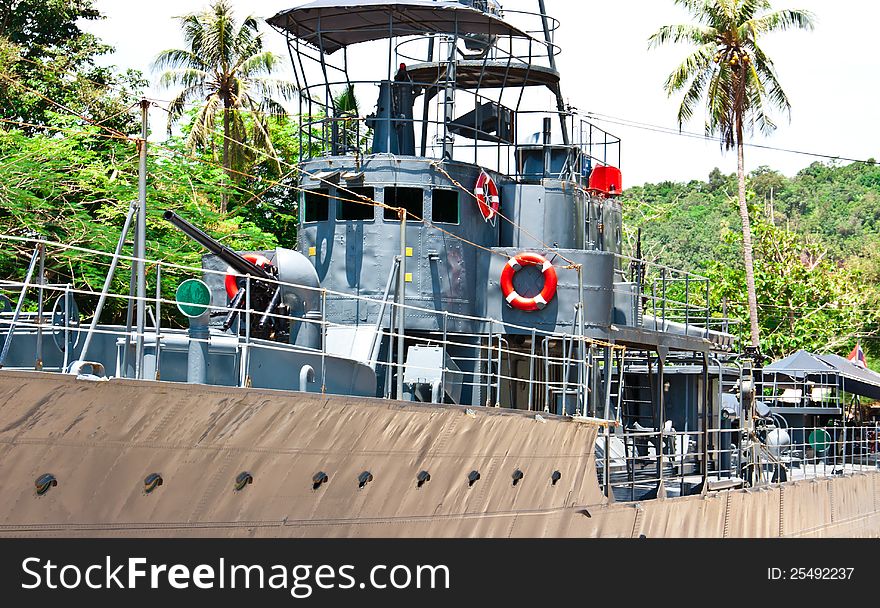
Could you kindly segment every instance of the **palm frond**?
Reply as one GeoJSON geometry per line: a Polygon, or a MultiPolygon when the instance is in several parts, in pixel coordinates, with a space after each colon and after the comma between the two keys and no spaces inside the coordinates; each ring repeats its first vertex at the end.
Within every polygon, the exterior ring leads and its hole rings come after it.
{"type": "Polygon", "coordinates": [[[205,147],[210,141],[214,131],[217,114],[222,111],[223,103],[219,96],[215,93],[207,97],[205,105],[200,108],[192,122],[191,129],[186,141],[187,146],[191,149],[199,147],[205,147]]]}
{"type": "Polygon", "coordinates": [[[680,105],[677,117],[679,128],[681,128],[692,118],[697,107],[706,94],[706,85],[711,79],[714,71],[710,69],[704,69],[694,76],[688,89],[684,96],[680,105]]]}
{"type": "Polygon", "coordinates": [[[334,112],[336,116],[359,116],[359,108],[358,101],[356,97],[353,85],[348,84],[343,91],[333,97],[332,101],[334,112]]]}
{"type": "Polygon", "coordinates": [[[239,112],[229,112],[229,116],[230,120],[229,129],[231,161],[231,166],[236,167],[241,167],[245,165],[250,161],[254,154],[248,140],[248,129],[243,115],[239,112]]]}
{"type": "Polygon", "coordinates": [[[790,9],[777,11],[747,20],[742,24],[741,29],[749,32],[750,38],[754,40],[766,33],[796,29],[811,31],[815,28],[815,17],[809,11],[790,9]]]}
{"type": "Polygon", "coordinates": [[[168,49],[159,53],[153,61],[150,67],[152,71],[158,71],[166,69],[196,69],[206,71],[210,69],[210,66],[204,62],[201,58],[192,51],[180,49],[168,49]]]}
{"type": "Polygon", "coordinates": [[[234,54],[235,30],[232,14],[231,6],[226,3],[225,0],[220,0],[213,5],[213,27],[209,30],[210,34],[209,39],[217,50],[219,54],[220,63],[228,70],[228,67],[234,63],[234,54]]]}
{"type": "Polygon", "coordinates": [[[715,47],[714,42],[700,47],[683,61],[669,76],[664,85],[664,89],[670,96],[685,87],[686,85],[695,75],[711,66],[713,62],[715,47]]]}
{"type": "Polygon", "coordinates": [[[270,137],[268,125],[266,121],[266,112],[269,108],[265,107],[265,103],[257,106],[251,102],[250,107],[255,128],[254,131],[254,143],[257,148],[266,150],[270,158],[274,161],[277,170],[280,176],[282,170],[280,160],[270,137]]]}
{"type": "Polygon", "coordinates": [[[258,22],[254,16],[250,15],[244,18],[233,41],[234,47],[241,56],[247,56],[259,54],[263,48],[262,36],[259,32],[258,22]]]}
{"type": "Polygon", "coordinates": [[[184,37],[194,55],[201,57],[204,49],[204,24],[198,14],[189,14],[178,18],[180,19],[184,37]]]}
{"type": "Polygon", "coordinates": [[[180,118],[184,113],[188,103],[198,97],[201,91],[201,87],[187,87],[175,96],[169,104],[167,130],[170,136],[174,122],[180,118]]]}
{"type": "Polygon", "coordinates": [[[710,6],[714,3],[703,0],[674,0],[674,3],[682,7],[693,16],[697,22],[707,25],[711,25],[718,22],[716,11],[717,7],[710,6]]]}
{"type": "Polygon", "coordinates": [[[759,46],[752,44],[750,50],[753,58],[752,65],[755,71],[755,78],[761,83],[764,90],[766,98],[770,101],[771,105],[775,110],[790,113],[791,107],[790,103],[781,85],[778,80],[773,63],[764,53],[759,46]]]}
{"type": "Polygon", "coordinates": [[[195,69],[178,69],[167,71],[160,75],[158,85],[164,88],[168,88],[175,85],[179,85],[187,88],[194,87],[204,87],[209,78],[209,74],[201,70],[195,69]]]}
{"type": "Polygon", "coordinates": [[[275,100],[266,98],[262,101],[260,105],[264,114],[273,118],[277,121],[285,121],[288,115],[286,108],[275,100]]]}
{"type": "Polygon", "coordinates": [[[259,95],[265,98],[279,98],[285,100],[293,99],[298,93],[296,86],[289,81],[271,78],[259,77],[252,77],[246,79],[251,90],[259,93],[259,95]]]}
{"type": "Polygon", "coordinates": [[[729,149],[735,146],[735,121],[736,109],[734,105],[734,97],[731,93],[733,86],[732,71],[722,62],[718,69],[714,71],[707,90],[708,109],[705,129],[706,135],[710,136],[716,133],[720,136],[722,147],[729,149]]]}
{"type": "Polygon", "coordinates": [[[738,22],[752,19],[759,11],[770,10],[770,2],[767,0],[740,0],[737,12],[736,18],[738,22]]]}
{"type": "Polygon", "coordinates": [[[698,26],[687,24],[671,25],[663,26],[648,39],[649,48],[654,48],[662,44],[673,43],[689,42],[702,45],[715,39],[717,33],[714,28],[703,26],[698,26]]]}
{"type": "Polygon", "coordinates": [[[776,129],[776,125],[766,110],[764,104],[764,100],[760,95],[754,94],[750,102],[750,112],[746,119],[746,127],[751,131],[757,126],[760,131],[766,136],[771,134],[776,129]]]}
{"type": "Polygon", "coordinates": [[[242,77],[249,77],[264,74],[270,74],[279,66],[280,58],[270,51],[249,55],[242,55],[232,70],[242,77]]]}

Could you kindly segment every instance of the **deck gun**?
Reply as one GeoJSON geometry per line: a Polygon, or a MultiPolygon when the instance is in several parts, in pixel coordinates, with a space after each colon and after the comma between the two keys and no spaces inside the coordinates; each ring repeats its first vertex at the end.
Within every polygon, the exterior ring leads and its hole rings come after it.
{"type": "Polygon", "coordinates": [[[246,276],[249,275],[255,279],[250,282],[252,308],[263,311],[253,328],[262,333],[272,329],[280,329],[278,320],[271,316],[281,308],[281,287],[278,283],[278,270],[274,264],[259,266],[218,241],[194,225],[170,210],[165,210],[163,218],[189,237],[203,246],[227,264],[230,268],[241,276],[237,279],[238,291],[229,303],[229,311],[222,326],[223,331],[228,330],[233,324],[244,306],[246,301],[247,285],[246,276]]]}

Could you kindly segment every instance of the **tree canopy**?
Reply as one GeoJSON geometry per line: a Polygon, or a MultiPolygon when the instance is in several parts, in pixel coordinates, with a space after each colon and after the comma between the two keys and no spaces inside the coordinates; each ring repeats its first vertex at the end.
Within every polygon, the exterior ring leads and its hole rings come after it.
{"type": "MultiPolygon", "coordinates": [[[[80,21],[100,18],[92,0],[0,1],[0,81],[0,233],[9,237],[38,236],[70,245],[106,252],[114,250],[129,203],[137,197],[137,145],[127,134],[139,132],[138,104],[145,81],[135,72],[95,66],[97,58],[112,49],[80,29],[80,21]]],[[[242,250],[270,248],[280,244],[293,247],[296,237],[296,194],[287,185],[278,160],[254,156],[243,167],[241,179],[227,184],[223,169],[208,149],[189,150],[185,143],[193,121],[183,126],[183,137],[173,137],[160,144],[151,144],[148,159],[148,205],[147,256],[175,264],[199,266],[203,250],[161,219],[162,211],[170,208],[198,224],[230,246],[242,250]],[[238,202],[235,214],[221,214],[219,202],[224,195],[238,202]]],[[[71,250],[53,250],[46,267],[48,281],[99,290],[107,270],[107,258],[71,250]]],[[[0,276],[20,278],[32,244],[6,239],[0,248],[0,276]]],[[[291,124],[273,134],[275,151],[285,158],[296,158],[300,139],[291,124]]],[[[126,293],[130,265],[120,263],[113,290],[126,293]]],[[[104,308],[108,320],[118,320],[123,301],[114,299],[104,308]]],[[[163,287],[173,292],[174,284],[182,278],[180,270],[163,273],[163,287]]],[[[202,136],[222,143],[222,134],[216,129],[202,136]]],[[[164,317],[176,314],[172,307],[163,307],[164,317]]],[[[94,302],[82,301],[86,314],[94,302]]]]}
{"type": "Polygon", "coordinates": [[[53,114],[64,113],[66,108],[80,115],[127,133],[136,129],[136,122],[133,116],[126,113],[130,97],[137,94],[147,83],[137,70],[120,71],[112,67],[99,67],[95,60],[113,50],[80,27],[80,22],[101,19],[93,0],[0,0],[0,118],[26,124],[17,125],[26,132],[34,132],[51,121],[53,114]]]}
{"type": "MultiPolygon", "coordinates": [[[[750,216],[755,228],[755,270],[763,352],[782,357],[799,348],[844,354],[860,339],[871,363],[877,364],[880,348],[880,241],[880,166],[862,163],[844,165],[815,162],[790,179],[766,166],[751,172],[746,182],[750,216]]],[[[635,230],[642,228],[644,257],[710,277],[714,310],[722,310],[724,301],[731,316],[745,320],[748,311],[742,265],[736,263],[742,254],[742,240],[738,225],[735,174],[724,174],[715,168],[706,181],[666,182],[627,189],[623,197],[627,241],[634,246],[635,230]]]]}

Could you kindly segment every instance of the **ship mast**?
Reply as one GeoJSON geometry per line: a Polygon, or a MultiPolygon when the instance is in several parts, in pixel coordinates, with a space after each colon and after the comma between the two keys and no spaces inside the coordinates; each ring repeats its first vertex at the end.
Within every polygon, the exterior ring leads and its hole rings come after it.
{"type": "Polygon", "coordinates": [[[140,379],[143,373],[146,292],[144,259],[145,255],[146,205],[147,138],[148,134],[148,113],[150,102],[143,98],[140,102],[142,119],[141,138],[139,142],[138,209],[137,216],[134,271],[136,275],[137,292],[136,309],[136,339],[135,362],[135,378],[140,379]]]}
{"type": "MultiPolygon", "coordinates": [[[[558,72],[555,59],[554,46],[551,40],[551,37],[544,0],[538,0],[540,14],[542,22],[545,40],[547,46],[549,65],[554,72],[558,72]]],[[[561,84],[557,83],[553,89],[556,98],[563,142],[567,146],[570,142],[565,116],[566,110],[563,98],[561,92],[561,84]]]]}

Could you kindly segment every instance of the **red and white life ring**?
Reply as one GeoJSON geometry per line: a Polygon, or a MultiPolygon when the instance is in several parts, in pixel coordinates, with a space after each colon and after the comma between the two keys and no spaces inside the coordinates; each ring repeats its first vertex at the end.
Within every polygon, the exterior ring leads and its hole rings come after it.
{"type": "Polygon", "coordinates": [[[481,171],[474,189],[474,194],[477,200],[479,210],[485,221],[494,223],[494,219],[498,212],[500,205],[500,198],[497,186],[494,180],[485,171],[481,171]]]}
{"type": "Polygon", "coordinates": [[[513,308],[524,311],[531,311],[542,310],[555,296],[558,280],[556,271],[552,264],[541,255],[527,252],[519,254],[509,260],[501,273],[500,284],[502,292],[508,304],[513,308]],[[526,265],[540,265],[544,280],[544,286],[540,293],[530,298],[523,297],[516,292],[513,286],[513,280],[514,274],[526,265]]]}
{"type": "MultiPolygon", "coordinates": [[[[225,279],[225,288],[228,296],[231,300],[238,294],[239,288],[237,280],[241,275],[236,272],[233,268],[227,266],[227,273],[225,279]]],[[[271,266],[271,262],[265,256],[258,254],[249,254],[241,256],[257,266],[263,268],[271,266]]]]}

